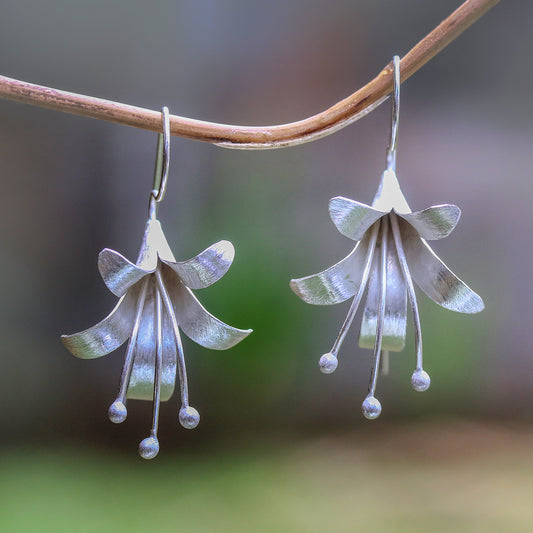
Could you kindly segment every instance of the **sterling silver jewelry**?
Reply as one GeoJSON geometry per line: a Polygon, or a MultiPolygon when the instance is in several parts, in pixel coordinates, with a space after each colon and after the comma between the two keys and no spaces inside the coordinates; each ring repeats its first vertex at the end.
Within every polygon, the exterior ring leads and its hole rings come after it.
{"type": "Polygon", "coordinates": [[[413,389],[421,392],[430,388],[430,378],[423,368],[422,336],[418,308],[413,280],[426,295],[444,308],[463,313],[477,313],[484,309],[483,300],[452,272],[436,255],[426,241],[444,238],[452,232],[460,217],[460,209],[454,205],[439,205],[415,212],[411,211],[401,191],[396,175],[396,156],[400,99],[400,59],[394,56],[394,81],[391,135],[387,155],[387,168],[381,178],[378,190],[371,206],[343,197],[332,198],[329,203],[329,211],[333,222],[342,234],[358,243],[352,252],[338,263],[317,274],[290,281],[291,289],[305,302],[316,305],[333,305],[354,297],[348,314],[330,351],[320,358],[319,369],[326,374],[334,372],[338,364],[338,353],[355,316],[357,309],[366,290],[367,294],[359,339],[359,347],[373,349],[373,360],[368,393],[362,405],[363,415],[368,419],[375,419],[381,414],[381,404],[375,396],[378,374],[388,372],[388,351],[402,351],[405,345],[407,304],[408,299],[413,317],[415,336],[416,366],[411,379],[413,389]]]}
{"type": "Polygon", "coordinates": [[[162,107],[163,133],[158,135],[158,145],[153,189],[150,194],[149,215],[138,259],[134,264],[117,252],[106,248],[99,254],[98,267],[101,275],[108,288],[120,299],[113,311],[105,319],[85,331],[61,337],[64,345],[76,358],[91,359],[103,356],[115,350],[129,339],[118,394],[108,411],[109,419],[115,423],[122,423],[127,418],[126,399],[153,400],[153,415],[150,436],[140,443],[139,452],[144,459],[154,458],[159,453],[159,444],[157,436],[160,402],[169,400],[174,390],[177,367],[181,395],[180,424],[187,429],[196,428],[200,419],[199,413],[189,403],[186,367],[180,333],[180,329],[191,339],[206,348],[224,350],[234,346],[253,331],[234,328],[222,322],[209,313],[194,296],[191,289],[202,289],[218,281],[228,270],[232,263],[235,251],[231,242],[224,240],[214,244],[193,258],[177,263],[170,249],[157,216],[158,204],[163,200],[167,186],[170,151],[170,133],[169,110],[162,107]]]}

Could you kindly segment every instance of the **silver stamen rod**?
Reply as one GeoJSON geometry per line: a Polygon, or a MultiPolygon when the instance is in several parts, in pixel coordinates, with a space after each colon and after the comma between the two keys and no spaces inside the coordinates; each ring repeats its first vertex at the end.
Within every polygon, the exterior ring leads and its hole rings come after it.
{"type": "Polygon", "coordinates": [[[162,363],[162,353],[163,349],[162,332],[162,309],[161,296],[158,290],[156,290],[156,299],[155,303],[156,311],[156,347],[154,371],[153,413],[152,418],[152,426],[150,436],[142,441],[139,446],[139,454],[145,459],[152,459],[159,453],[159,443],[157,438],[161,391],[162,363]]]}
{"type": "Polygon", "coordinates": [[[148,276],[144,281],[140,290],[138,299],[135,319],[133,329],[128,344],[125,356],[123,368],[120,380],[119,392],[116,399],[110,407],[108,411],[108,416],[111,421],[118,424],[123,422],[127,419],[126,395],[131,375],[133,363],[133,351],[136,343],[146,296],[148,283],[148,276]]]}
{"type": "Polygon", "coordinates": [[[373,363],[369,385],[368,394],[362,405],[362,411],[364,416],[368,419],[376,419],[381,413],[381,404],[374,396],[376,388],[380,364],[381,350],[385,310],[387,271],[387,250],[388,228],[388,216],[382,217],[382,227],[380,249],[380,271],[381,275],[380,286],[380,293],[374,350],[373,357],[373,363]]]}
{"type": "Polygon", "coordinates": [[[338,364],[337,356],[341,346],[347,334],[352,323],[365,290],[366,289],[376,245],[380,221],[377,221],[374,225],[370,238],[363,273],[358,291],[354,297],[346,318],[334,343],[329,353],[322,355],[319,361],[319,367],[322,372],[326,374],[330,374],[334,372],[338,364]]]}
{"type": "Polygon", "coordinates": [[[412,387],[418,392],[422,392],[428,389],[431,383],[430,376],[423,369],[423,359],[422,336],[419,314],[415,291],[403,247],[400,230],[397,218],[392,211],[390,214],[391,224],[398,256],[404,279],[406,283],[411,308],[413,315],[415,338],[416,362],[416,368],[412,375],[411,380],[412,387]]]}
{"type": "Polygon", "coordinates": [[[161,293],[166,310],[170,318],[175,336],[178,360],[178,370],[180,383],[181,399],[181,406],[179,414],[179,419],[182,426],[188,429],[193,429],[198,426],[200,420],[200,416],[197,410],[189,405],[188,400],[188,392],[187,373],[184,355],[179,328],[175,314],[174,308],[171,300],[165,287],[160,271],[156,270],[156,275],[159,291],[161,293]]]}

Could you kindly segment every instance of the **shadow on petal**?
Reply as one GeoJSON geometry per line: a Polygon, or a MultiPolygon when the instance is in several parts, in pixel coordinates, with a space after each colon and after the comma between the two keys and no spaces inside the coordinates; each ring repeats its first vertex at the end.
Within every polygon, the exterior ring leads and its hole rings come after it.
{"type": "Polygon", "coordinates": [[[358,290],[362,280],[369,240],[369,236],[365,236],[348,256],[326,270],[306,277],[291,280],[290,287],[301,299],[307,303],[315,305],[333,305],[344,301],[354,296],[358,290]]]}
{"type": "MultiPolygon", "coordinates": [[[[405,346],[407,315],[407,290],[398,259],[393,235],[390,231],[388,235],[385,307],[383,326],[383,333],[381,349],[391,351],[402,351],[405,346]]],[[[361,327],[359,339],[359,347],[367,349],[373,349],[375,344],[380,292],[380,252],[378,247],[374,255],[366,302],[361,327]]]]}
{"type": "Polygon", "coordinates": [[[419,234],[423,238],[429,240],[435,240],[443,238],[449,235],[458,223],[461,213],[460,208],[454,205],[444,204],[446,205],[433,206],[421,211],[414,212],[406,214],[397,214],[410,224],[419,234]]]}
{"type": "Polygon", "coordinates": [[[401,232],[406,256],[412,278],[428,297],[443,307],[454,311],[471,314],[484,310],[484,304],[482,299],[450,270],[437,256],[425,240],[421,239],[407,223],[401,221],[401,232]]]}
{"type": "MultiPolygon", "coordinates": [[[[127,391],[127,398],[133,399],[153,401],[156,351],[156,324],[155,295],[156,286],[155,280],[150,278],[136,342],[133,351],[133,362],[132,371],[127,391]]],[[[163,345],[162,354],[161,401],[167,401],[173,394],[175,385],[177,360],[176,343],[171,322],[168,314],[163,309],[162,318],[162,341],[163,345]]]]}
{"type": "Polygon", "coordinates": [[[362,239],[366,231],[378,220],[386,213],[375,209],[365,204],[346,198],[340,196],[331,199],[329,202],[329,210],[331,219],[341,234],[353,240],[358,241],[362,239]]]}
{"type": "Polygon", "coordinates": [[[139,267],[117,252],[107,248],[100,252],[98,262],[98,267],[101,275],[107,287],[117,296],[121,296],[132,286],[152,271],[150,271],[139,267]]]}
{"type": "Polygon", "coordinates": [[[173,304],[178,325],[189,338],[204,347],[216,350],[224,350],[232,347],[249,335],[253,330],[243,330],[235,328],[224,323],[209,313],[201,304],[193,294],[190,289],[181,282],[175,272],[165,267],[162,271],[165,286],[173,304]]]}
{"type": "Polygon", "coordinates": [[[85,359],[97,358],[105,355],[113,351],[122,345],[129,337],[133,328],[138,291],[134,288],[123,296],[109,315],[99,323],[86,330],[70,335],[62,335],[61,339],[64,345],[74,356],[85,359]]]}
{"type": "Polygon", "coordinates": [[[223,240],[212,245],[195,257],[186,261],[178,262],[162,261],[176,273],[184,284],[192,289],[201,289],[209,286],[217,281],[228,271],[234,259],[235,251],[231,242],[223,240]]]}

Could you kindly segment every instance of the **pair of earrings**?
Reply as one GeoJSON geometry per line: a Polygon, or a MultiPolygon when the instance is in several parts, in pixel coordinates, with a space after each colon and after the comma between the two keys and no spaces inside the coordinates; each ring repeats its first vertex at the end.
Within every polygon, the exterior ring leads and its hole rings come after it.
{"type": "MultiPolygon", "coordinates": [[[[402,193],[395,173],[400,91],[399,56],[393,59],[394,79],[391,135],[387,155],[387,165],[371,207],[343,197],[331,198],[329,205],[331,218],[340,232],[357,243],[352,252],[339,262],[320,273],[291,281],[290,287],[305,302],[317,305],[333,305],[353,298],[348,314],[330,351],[320,358],[319,365],[322,372],[330,374],[337,368],[339,351],[365,292],[367,293],[359,340],[359,347],[373,349],[373,361],[368,393],[362,405],[362,412],[367,419],[375,419],[381,414],[381,405],[375,396],[378,374],[387,371],[389,352],[403,350],[405,343],[408,300],[413,316],[415,336],[416,365],[410,382],[416,391],[426,391],[430,385],[429,375],[424,371],[420,321],[413,281],[435,302],[448,309],[464,313],[477,313],[484,308],[482,299],[450,271],[425,241],[446,237],[454,228],[460,216],[459,207],[452,205],[439,205],[415,212],[411,211],[402,193]]],[[[162,110],[163,134],[159,134],[154,185],[150,195],[149,215],[138,259],[134,264],[117,252],[106,248],[99,254],[98,267],[106,285],[120,299],[111,314],[93,327],[75,334],[62,336],[63,343],[75,356],[86,359],[101,357],[116,349],[129,339],[117,397],[107,412],[112,422],[121,423],[127,418],[126,399],[153,400],[153,414],[150,435],[140,443],[139,454],[148,460],[156,456],[159,450],[157,435],[160,403],[172,397],[177,374],[181,393],[180,423],[187,429],[196,428],[200,419],[198,412],[189,405],[187,375],[180,330],[191,339],[206,348],[224,350],[237,344],[252,332],[231,327],[214,317],[200,303],[191,290],[204,288],[216,282],[227,272],[234,258],[234,248],[229,241],[219,241],[188,261],[176,262],[157,218],[157,209],[165,194],[168,175],[170,148],[170,129],[168,108],[162,110]]]]}

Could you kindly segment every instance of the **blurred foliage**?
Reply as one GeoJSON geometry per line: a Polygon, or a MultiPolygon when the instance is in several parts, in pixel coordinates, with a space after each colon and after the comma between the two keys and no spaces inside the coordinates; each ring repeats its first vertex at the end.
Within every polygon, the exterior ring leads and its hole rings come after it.
{"type": "Polygon", "coordinates": [[[500,426],[442,421],[438,423],[387,427],[366,435],[356,434],[285,443],[278,441],[259,444],[244,442],[232,449],[188,451],[179,455],[164,450],[157,462],[145,463],[140,459],[81,448],[43,450],[25,449],[4,454],[0,462],[2,481],[0,488],[0,530],[12,533],[120,532],[255,533],[278,531],[285,533],[321,533],[328,530],[343,533],[365,530],[387,533],[430,531],[437,533],[522,533],[530,530],[533,512],[530,502],[530,489],[533,472],[533,433],[500,426]]]}

